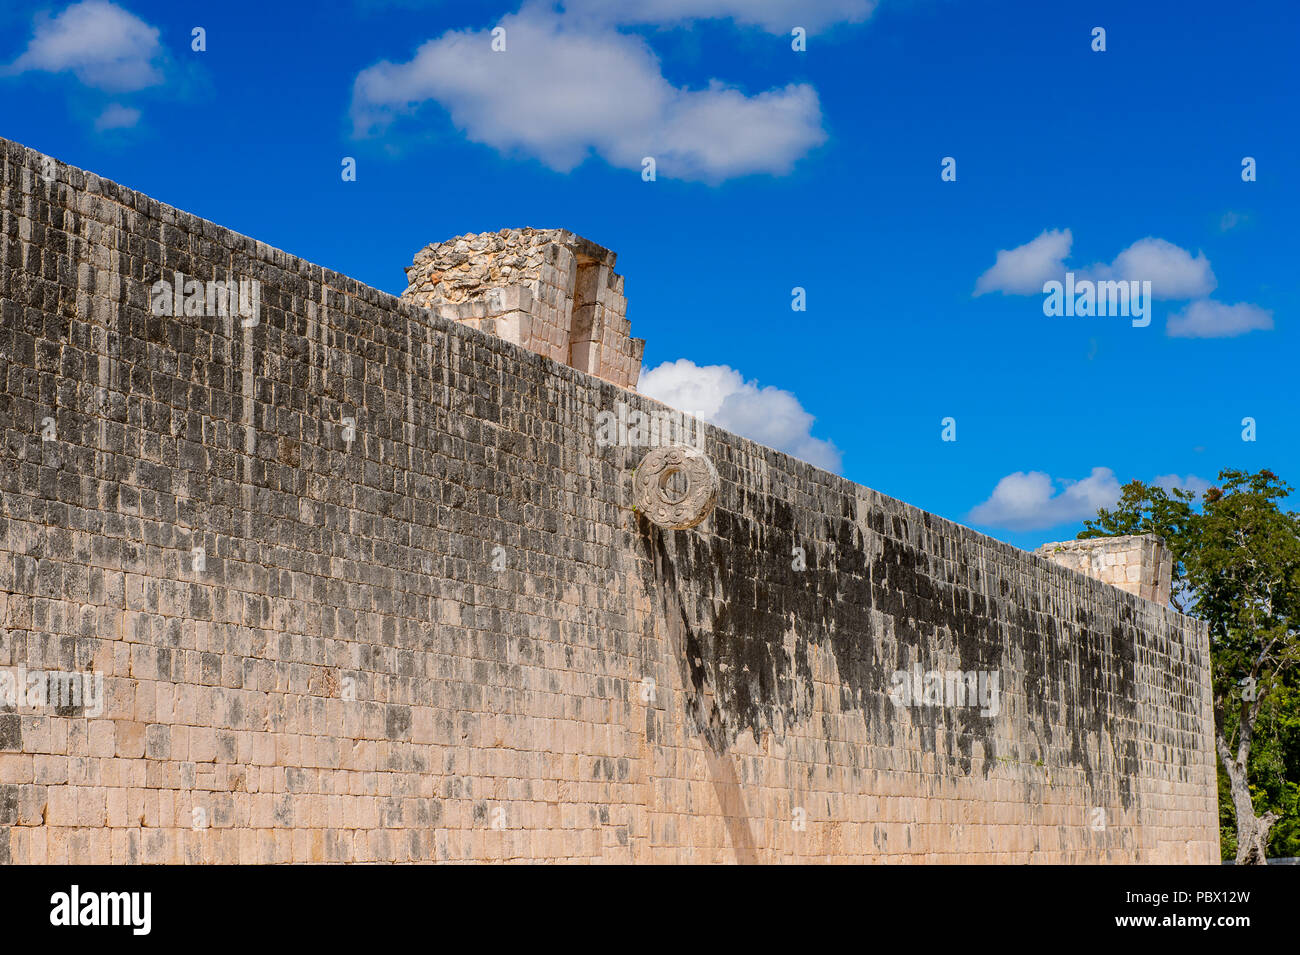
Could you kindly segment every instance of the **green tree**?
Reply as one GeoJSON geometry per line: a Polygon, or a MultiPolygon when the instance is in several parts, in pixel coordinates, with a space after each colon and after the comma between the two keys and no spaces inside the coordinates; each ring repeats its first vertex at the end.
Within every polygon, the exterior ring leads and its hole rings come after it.
{"type": "Polygon", "coordinates": [[[1300,694],[1295,683],[1300,661],[1300,516],[1280,506],[1292,489],[1270,471],[1248,472],[1226,469],[1219,474],[1220,486],[1209,488],[1199,500],[1193,492],[1158,488],[1135,481],[1125,486],[1116,508],[1100,510],[1096,520],[1086,521],[1081,538],[1149,533],[1163,537],[1173,556],[1173,607],[1209,623],[1216,743],[1221,773],[1221,794],[1231,803],[1235,829],[1231,840],[1238,864],[1264,863],[1275,826],[1274,841],[1293,849],[1297,834],[1296,745],[1300,736],[1300,694]]]}

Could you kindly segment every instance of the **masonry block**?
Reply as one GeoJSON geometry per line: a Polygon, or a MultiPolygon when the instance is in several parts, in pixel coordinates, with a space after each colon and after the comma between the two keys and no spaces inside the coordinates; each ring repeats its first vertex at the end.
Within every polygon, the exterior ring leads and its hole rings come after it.
{"type": "Polygon", "coordinates": [[[615,253],[566,230],[513,229],[494,233],[472,234],[429,245],[416,254],[413,265],[407,269],[408,287],[401,299],[463,323],[521,311],[531,320],[476,327],[631,390],[639,378],[641,353],[632,345],[621,276],[614,274],[615,253]],[[602,342],[608,314],[619,323],[618,335],[605,346],[627,361],[592,361],[584,342],[602,342]]]}
{"type": "Polygon", "coordinates": [[[1166,606],[1168,570],[1148,541],[1061,549],[1076,563],[1062,567],[712,426],[695,432],[719,479],[714,507],[694,528],[668,531],[633,508],[629,480],[649,449],[627,438],[630,415],[655,424],[676,412],[633,391],[645,342],[631,338],[613,252],[563,230],[517,230],[460,237],[419,251],[401,300],[61,163],[50,186],[41,154],[0,139],[0,345],[7,387],[0,406],[0,668],[102,673],[104,709],[0,704],[0,863],[471,862],[1216,863],[1220,855],[1207,630],[1166,606]],[[259,323],[203,312],[153,315],[151,284],[180,270],[191,281],[259,281],[259,323]],[[56,438],[41,439],[44,417],[56,418],[56,438]]]}
{"type": "Polygon", "coordinates": [[[1162,605],[1168,605],[1171,595],[1172,556],[1164,541],[1156,535],[1128,535],[1048,543],[1041,546],[1037,552],[1052,561],[1162,605]]]}

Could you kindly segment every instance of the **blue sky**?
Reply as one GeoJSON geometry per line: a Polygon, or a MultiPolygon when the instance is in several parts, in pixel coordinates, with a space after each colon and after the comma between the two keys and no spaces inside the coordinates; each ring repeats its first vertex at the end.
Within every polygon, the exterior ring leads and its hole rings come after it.
{"type": "Polygon", "coordinates": [[[1288,0],[1237,3],[896,0],[716,0],[474,4],[409,0],[266,4],[88,0],[77,5],[9,3],[0,12],[0,134],[395,294],[417,249],[453,235],[521,226],[565,227],[618,251],[634,334],[647,340],[645,390],[872,487],[1023,547],[1075,535],[1083,518],[1131,478],[1208,482],[1221,467],[1269,468],[1300,483],[1296,251],[1300,8],[1288,0]],[[1127,317],[1046,317],[1041,285],[1068,270],[1081,279],[1152,281],[1151,324],[1137,328],[1127,317]],[[656,180],[642,180],[643,156],[657,156],[656,180]],[[807,311],[792,312],[792,288],[806,289],[807,311]],[[506,50],[490,51],[492,28],[505,27],[506,50]],[[357,160],[355,183],[339,175],[345,156],[357,160]],[[807,30],[806,51],[792,50],[792,28],[807,30]],[[943,157],[956,159],[956,181],[941,178],[943,157]],[[1256,441],[1242,441],[1244,417],[1255,419],[1256,441]],[[1243,181],[1243,157],[1255,159],[1255,181],[1243,181]],[[206,50],[192,50],[194,27],[204,28],[206,50]],[[1093,28],[1105,28],[1105,51],[1094,51],[1093,28]],[[941,440],[950,416],[957,440],[941,440]]]}

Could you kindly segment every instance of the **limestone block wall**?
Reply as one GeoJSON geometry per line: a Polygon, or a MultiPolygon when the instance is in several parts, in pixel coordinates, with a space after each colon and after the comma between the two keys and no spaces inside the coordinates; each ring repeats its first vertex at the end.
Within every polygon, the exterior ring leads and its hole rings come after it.
{"type": "Polygon", "coordinates": [[[1043,544],[1037,552],[1055,562],[1162,605],[1169,604],[1171,595],[1172,555],[1162,539],[1153,534],[1073,540],[1043,544]]]}
{"type": "Polygon", "coordinates": [[[614,273],[615,253],[566,230],[511,229],[496,233],[470,234],[429,245],[416,254],[414,264],[407,269],[408,287],[402,298],[566,364],[629,389],[636,388],[645,340],[631,338],[621,275],[614,273]]]}
{"type": "Polygon", "coordinates": [[[620,404],[662,412],[654,401],[18,146],[0,141],[0,673],[85,672],[103,679],[103,699],[54,706],[13,699],[0,707],[0,861],[43,862],[559,861],[564,862],[1218,862],[1207,632],[1177,613],[709,426],[702,442],[721,479],[716,509],[691,531],[662,531],[630,508],[628,476],[647,450],[596,441],[597,415],[620,404]],[[251,314],[160,313],[159,277],[182,275],[181,288],[216,280],[258,282],[251,314]]]}

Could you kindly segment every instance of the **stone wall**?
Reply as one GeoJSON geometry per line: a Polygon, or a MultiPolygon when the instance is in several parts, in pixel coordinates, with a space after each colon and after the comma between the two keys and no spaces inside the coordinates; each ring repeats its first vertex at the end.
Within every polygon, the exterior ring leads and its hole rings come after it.
{"type": "Polygon", "coordinates": [[[0,859],[18,862],[219,862],[503,860],[705,862],[1218,862],[1207,632],[1166,609],[710,426],[702,443],[720,479],[716,509],[692,530],[664,531],[631,509],[628,477],[647,450],[596,442],[596,416],[620,403],[662,412],[651,400],[2,140],[0,382],[0,670],[88,671],[104,678],[103,704],[0,709],[0,859]],[[199,293],[210,280],[253,282],[250,312],[165,314],[164,278],[199,293]],[[932,674],[970,673],[992,707],[933,688],[932,674]]]}
{"type": "Polygon", "coordinates": [[[471,234],[432,244],[418,252],[407,271],[408,287],[402,299],[431,309],[441,315],[493,334],[575,368],[633,390],[639,375],[645,340],[631,338],[621,276],[613,272],[616,254],[566,230],[512,229],[497,233],[471,234]]]}
{"type": "Polygon", "coordinates": [[[1171,594],[1172,556],[1162,537],[1152,534],[1063,541],[1044,544],[1038,549],[1038,553],[1055,562],[1162,605],[1169,605],[1171,594]]]}

